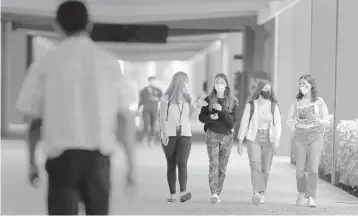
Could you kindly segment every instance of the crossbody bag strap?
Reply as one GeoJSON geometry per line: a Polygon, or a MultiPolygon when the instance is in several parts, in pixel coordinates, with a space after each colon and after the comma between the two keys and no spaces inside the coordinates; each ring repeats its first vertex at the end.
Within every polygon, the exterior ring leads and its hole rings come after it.
{"type": "Polygon", "coordinates": [[[272,102],[271,103],[271,110],[273,123],[274,127],[275,125],[275,119],[274,114],[275,116],[276,103],[272,102]]]}
{"type": "Polygon", "coordinates": [[[168,99],[168,103],[166,117],[166,121],[168,121],[168,117],[170,104],[170,101],[168,99]]]}

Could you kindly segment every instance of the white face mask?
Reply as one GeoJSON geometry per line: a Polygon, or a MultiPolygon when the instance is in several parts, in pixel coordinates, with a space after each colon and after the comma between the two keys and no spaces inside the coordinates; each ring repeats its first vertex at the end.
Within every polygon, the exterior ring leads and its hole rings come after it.
{"type": "Polygon", "coordinates": [[[308,93],[309,91],[309,89],[307,87],[303,86],[301,86],[300,89],[301,93],[304,95],[308,93]]]}
{"type": "Polygon", "coordinates": [[[184,85],[183,92],[187,93],[188,91],[188,86],[189,88],[188,83],[185,83],[184,85]]]}
{"type": "Polygon", "coordinates": [[[224,92],[226,88],[226,86],[222,84],[215,84],[215,90],[218,92],[224,92]]]}

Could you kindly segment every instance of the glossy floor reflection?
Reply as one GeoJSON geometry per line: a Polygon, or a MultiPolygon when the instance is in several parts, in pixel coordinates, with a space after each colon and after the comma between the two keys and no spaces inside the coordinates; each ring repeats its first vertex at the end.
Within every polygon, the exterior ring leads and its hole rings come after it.
{"type": "MultiPolygon", "coordinates": [[[[358,199],[325,182],[320,181],[317,202],[319,208],[295,207],[296,196],[295,183],[295,168],[288,163],[289,159],[285,157],[275,157],[266,197],[266,204],[255,206],[251,204],[251,190],[249,168],[247,155],[240,157],[236,154],[236,148],[233,149],[228,168],[227,177],[222,195],[222,203],[214,205],[209,203],[210,196],[207,179],[208,161],[204,144],[201,145],[193,145],[189,165],[189,177],[188,188],[193,194],[192,200],[187,203],[176,203],[168,204],[166,200],[168,193],[166,178],[165,161],[161,147],[157,146],[152,148],[138,148],[137,154],[138,172],[138,186],[136,195],[125,189],[123,184],[124,176],[124,158],[120,151],[113,159],[112,172],[113,188],[112,195],[111,214],[134,214],[138,215],[149,214],[221,214],[225,215],[232,214],[356,214],[358,210],[358,199]]],[[[30,214],[35,215],[41,215],[46,213],[45,208],[46,176],[44,170],[42,173],[43,181],[39,189],[33,189],[26,182],[27,167],[25,150],[23,141],[2,141],[1,159],[2,163],[1,196],[1,214],[12,215],[30,214]]]]}

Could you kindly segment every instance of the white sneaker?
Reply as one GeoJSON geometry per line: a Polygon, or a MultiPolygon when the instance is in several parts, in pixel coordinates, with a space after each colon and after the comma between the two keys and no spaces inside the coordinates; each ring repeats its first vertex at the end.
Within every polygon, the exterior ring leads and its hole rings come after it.
{"type": "Polygon", "coordinates": [[[296,204],[297,206],[301,206],[305,205],[305,194],[303,193],[299,193],[297,197],[296,204]]]}
{"type": "Polygon", "coordinates": [[[307,206],[310,207],[316,207],[315,199],[313,197],[309,197],[308,199],[307,206]]]}
{"type": "Polygon", "coordinates": [[[220,197],[216,194],[213,194],[210,200],[211,202],[211,203],[215,204],[216,203],[220,203],[221,201],[220,197]]]}
{"type": "Polygon", "coordinates": [[[261,204],[260,203],[261,198],[259,193],[258,192],[254,192],[253,197],[252,195],[252,200],[253,204],[257,205],[261,204]]]}
{"type": "Polygon", "coordinates": [[[260,193],[259,196],[260,194],[260,204],[264,204],[265,202],[265,200],[264,193],[260,193]]]}
{"type": "Polygon", "coordinates": [[[167,202],[171,203],[169,202],[175,202],[176,200],[176,195],[175,194],[171,194],[167,199],[167,202]]]}

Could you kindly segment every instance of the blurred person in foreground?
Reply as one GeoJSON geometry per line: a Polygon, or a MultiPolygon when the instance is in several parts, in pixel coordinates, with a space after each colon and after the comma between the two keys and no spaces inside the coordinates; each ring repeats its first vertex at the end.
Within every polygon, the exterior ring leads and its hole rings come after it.
{"type": "Polygon", "coordinates": [[[182,72],[175,73],[169,86],[161,100],[160,104],[159,119],[161,141],[167,162],[167,180],[170,192],[170,197],[166,200],[169,202],[176,202],[176,185],[177,177],[176,170],[178,166],[178,170],[180,189],[180,202],[185,202],[191,199],[191,192],[187,192],[187,163],[189,158],[192,142],[191,138],[192,134],[191,129],[191,119],[196,118],[199,114],[202,106],[208,106],[207,102],[202,98],[195,102],[191,98],[187,91],[187,87],[189,80],[188,74],[182,72]]]}
{"type": "Polygon", "coordinates": [[[118,147],[118,141],[123,142],[128,164],[127,185],[134,185],[134,154],[132,145],[135,141],[134,113],[129,110],[130,100],[135,97],[130,90],[129,82],[124,76],[117,58],[113,55],[95,44],[89,37],[91,26],[86,6],[80,1],[71,0],[63,3],[57,8],[56,19],[57,29],[65,38],[59,47],[49,52],[43,57],[31,65],[19,96],[17,106],[20,111],[32,118],[29,128],[28,144],[29,148],[29,179],[31,184],[35,186],[39,178],[37,162],[35,157],[36,147],[41,136],[44,141],[44,150],[47,158],[45,167],[48,175],[47,206],[49,215],[77,215],[80,201],[84,203],[87,215],[105,215],[109,214],[110,191],[111,187],[110,176],[110,157],[118,147]]]}
{"type": "Polygon", "coordinates": [[[160,99],[162,96],[162,92],[159,88],[155,87],[154,83],[156,79],[154,76],[152,76],[148,78],[149,85],[144,88],[140,91],[138,109],[138,115],[142,106],[143,106],[142,115],[144,125],[143,128],[143,133],[142,135],[143,139],[147,138],[147,145],[151,147],[154,143],[155,137],[155,132],[157,120],[158,112],[158,103],[160,99]]]}

